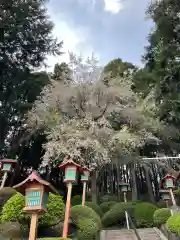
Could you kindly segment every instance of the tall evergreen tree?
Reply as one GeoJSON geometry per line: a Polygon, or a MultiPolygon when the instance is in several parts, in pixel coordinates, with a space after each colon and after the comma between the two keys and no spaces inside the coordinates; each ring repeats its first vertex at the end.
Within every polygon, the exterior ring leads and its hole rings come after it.
{"type": "Polygon", "coordinates": [[[31,74],[31,71],[37,69],[43,64],[47,54],[60,54],[60,48],[63,43],[58,43],[52,34],[53,24],[49,19],[45,5],[45,0],[0,0],[0,25],[3,35],[3,41],[0,41],[0,127],[0,151],[3,152],[8,142],[12,142],[7,137],[11,138],[14,134],[18,136],[23,117],[25,112],[30,108],[32,103],[40,93],[42,87],[48,82],[48,78],[47,74],[31,74]]]}

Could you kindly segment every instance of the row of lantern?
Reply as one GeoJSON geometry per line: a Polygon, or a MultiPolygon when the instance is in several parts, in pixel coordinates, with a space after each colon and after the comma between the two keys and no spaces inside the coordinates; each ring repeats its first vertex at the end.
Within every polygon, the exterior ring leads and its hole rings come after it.
{"type": "MultiPolygon", "coordinates": [[[[51,184],[44,180],[40,178],[36,171],[33,171],[31,175],[26,179],[22,182],[15,186],[14,187],[15,189],[25,195],[25,206],[24,211],[32,214],[31,221],[29,236],[29,240],[36,240],[36,234],[38,218],[38,215],[46,211],[46,206],[49,192],[53,192],[57,193],[57,191],[53,188],[51,184]]],[[[66,205],[64,221],[63,232],[63,238],[67,237],[68,233],[68,224],[70,209],[71,198],[72,186],[76,181],[77,177],[77,173],[81,173],[81,180],[83,183],[82,206],[85,204],[86,186],[89,179],[90,171],[87,167],[82,167],[71,159],[64,159],[64,161],[58,166],[65,171],[64,181],[67,185],[68,190],[67,193],[66,205]]],[[[161,181],[161,187],[166,188],[160,190],[163,200],[168,202],[171,198],[174,206],[176,204],[172,190],[175,184],[175,178],[171,175],[167,174],[161,181]]],[[[15,160],[4,159],[0,162],[2,163],[1,168],[4,173],[3,180],[1,186],[4,186],[5,181],[7,177],[7,173],[14,167],[16,162],[15,160]]],[[[124,195],[124,202],[127,202],[126,195],[129,190],[131,192],[129,183],[120,183],[120,190],[124,195]]],[[[125,212],[126,218],[127,227],[129,230],[129,224],[127,212],[125,212]]]]}

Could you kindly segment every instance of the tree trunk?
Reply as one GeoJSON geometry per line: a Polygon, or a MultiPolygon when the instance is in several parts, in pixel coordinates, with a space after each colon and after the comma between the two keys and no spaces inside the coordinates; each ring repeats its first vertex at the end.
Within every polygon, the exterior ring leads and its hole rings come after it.
{"type": "Polygon", "coordinates": [[[96,178],[97,174],[96,170],[94,170],[92,171],[91,180],[91,190],[92,198],[92,202],[97,203],[97,191],[96,178]]]}
{"type": "Polygon", "coordinates": [[[147,184],[148,189],[148,193],[150,197],[151,202],[154,203],[155,203],[155,201],[152,187],[152,183],[150,177],[149,168],[145,167],[144,170],[145,168],[145,173],[147,184]]]}
{"type": "Polygon", "coordinates": [[[136,171],[135,163],[134,165],[132,162],[131,166],[131,170],[132,182],[132,200],[135,201],[138,199],[137,186],[136,171]]]}

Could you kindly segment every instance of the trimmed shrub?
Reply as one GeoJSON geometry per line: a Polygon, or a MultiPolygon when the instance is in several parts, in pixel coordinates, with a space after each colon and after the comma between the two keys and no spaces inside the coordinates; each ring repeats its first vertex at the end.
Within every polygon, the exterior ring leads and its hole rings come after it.
{"type": "Polygon", "coordinates": [[[100,204],[100,207],[103,213],[105,213],[109,211],[117,202],[115,201],[107,201],[109,202],[104,202],[100,204]]]}
{"type": "Polygon", "coordinates": [[[105,213],[101,220],[104,227],[108,227],[120,224],[121,226],[124,222],[125,218],[125,211],[126,209],[132,218],[133,216],[133,210],[135,205],[133,203],[129,202],[125,203],[117,203],[114,205],[112,207],[109,211],[105,213]]]}
{"type": "Polygon", "coordinates": [[[172,233],[176,233],[180,234],[180,213],[178,213],[174,214],[172,217],[171,215],[167,221],[167,227],[172,233]]]}
{"type": "Polygon", "coordinates": [[[100,206],[95,203],[91,202],[86,202],[85,205],[91,208],[101,217],[102,217],[103,213],[100,207],[100,206]]]}
{"type": "Polygon", "coordinates": [[[82,204],[82,196],[78,195],[76,195],[72,197],[71,202],[71,206],[79,205],[82,204]]]}
{"type": "Polygon", "coordinates": [[[91,208],[87,206],[76,205],[71,208],[71,217],[73,221],[77,227],[77,233],[76,233],[78,240],[91,240],[96,239],[97,236],[101,228],[101,222],[100,218],[96,212],[91,208]]]}
{"type": "MultiPolygon", "coordinates": [[[[1,219],[2,222],[9,221],[17,221],[22,223],[22,219],[23,220],[25,225],[28,222],[24,220],[27,220],[28,215],[22,211],[24,210],[23,209],[25,202],[24,196],[19,193],[17,193],[9,199],[4,205],[2,210],[1,219]]],[[[50,193],[47,205],[47,213],[40,215],[39,220],[39,225],[47,226],[53,222],[62,218],[64,214],[64,209],[65,207],[61,196],[50,193]]]]}
{"type": "Polygon", "coordinates": [[[117,196],[111,195],[105,195],[100,198],[100,203],[112,201],[117,201],[117,196]]]}
{"type": "Polygon", "coordinates": [[[158,226],[159,226],[166,223],[169,218],[171,215],[170,209],[166,208],[160,208],[162,209],[157,209],[154,213],[153,217],[154,223],[158,226]]]}
{"type": "Polygon", "coordinates": [[[154,226],[153,219],[154,212],[158,209],[157,206],[154,205],[150,203],[146,202],[142,203],[139,203],[135,205],[134,212],[134,216],[137,228],[138,227],[152,227],[154,226]]]}
{"type": "Polygon", "coordinates": [[[25,200],[23,195],[19,193],[17,193],[11,197],[4,205],[2,209],[1,217],[0,217],[2,222],[7,222],[11,221],[14,222],[16,221],[21,222],[21,220],[24,216],[23,208],[25,204],[25,200]]]}
{"type": "Polygon", "coordinates": [[[62,219],[64,215],[65,206],[63,202],[62,197],[60,195],[56,195],[51,193],[50,192],[49,197],[47,204],[47,213],[40,215],[39,220],[39,224],[44,226],[45,225],[49,226],[48,225],[55,222],[56,221],[62,219]]]}

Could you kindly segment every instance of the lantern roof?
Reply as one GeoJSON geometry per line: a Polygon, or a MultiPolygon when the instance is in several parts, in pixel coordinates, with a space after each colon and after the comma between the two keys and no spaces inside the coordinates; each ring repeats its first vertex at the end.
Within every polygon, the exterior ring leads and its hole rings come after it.
{"type": "Polygon", "coordinates": [[[164,189],[160,189],[159,192],[159,193],[163,194],[164,193],[168,193],[169,195],[169,190],[164,189]]]}
{"type": "Polygon", "coordinates": [[[48,191],[56,193],[58,193],[56,189],[48,182],[42,179],[36,171],[33,171],[25,180],[18,184],[12,187],[15,189],[19,192],[23,194],[25,193],[25,190],[28,184],[32,183],[37,184],[35,183],[45,186],[48,190],[48,191]]]}
{"type": "Polygon", "coordinates": [[[79,169],[83,169],[80,167],[82,166],[76,163],[71,159],[65,158],[61,164],[60,163],[59,168],[63,168],[63,169],[67,167],[68,166],[75,166],[79,169]]]}
{"type": "Polygon", "coordinates": [[[129,186],[130,184],[129,183],[121,182],[120,181],[119,186],[129,186]]]}
{"type": "Polygon", "coordinates": [[[166,174],[165,177],[163,177],[160,181],[160,186],[162,186],[165,180],[168,179],[173,179],[171,180],[175,181],[175,177],[174,176],[170,174],[166,174]]]}
{"type": "Polygon", "coordinates": [[[83,165],[82,170],[85,171],[91,172],[91,170],[85,166],[84,167],[83,165]]]}
{"type": "Polygon", "coordinates": [[[17,160],[13,159],[2,159],[1,162],[4,163],[15,163],[13,164],[17,163],[17,160]]]}

